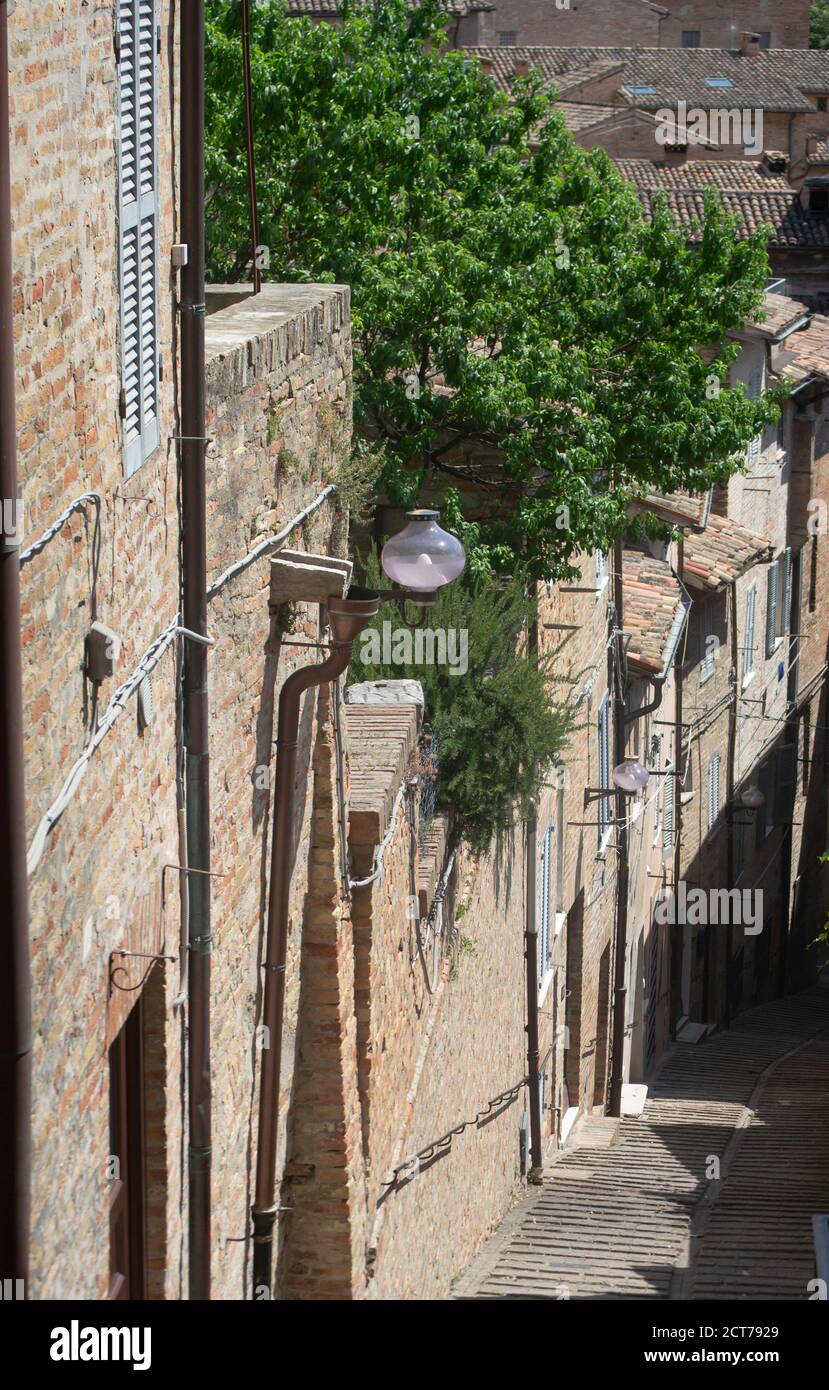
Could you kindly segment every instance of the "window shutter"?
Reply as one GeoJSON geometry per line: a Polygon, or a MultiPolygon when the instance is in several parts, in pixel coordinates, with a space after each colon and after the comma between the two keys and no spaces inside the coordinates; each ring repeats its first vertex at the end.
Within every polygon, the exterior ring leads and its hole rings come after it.
{"type": "Polygon", "coordinates": [[[744,680],[752,672],[754,663],[753,658],[754,652],[755,630],[756,598],[757,594],[756,586],[752,585],[747,597],[746,622],[743,655],[743,676],[744,680]]]}
{"type": "Polygon", "coordinates": [[[713,612],[711,603],[703,604],[700,630],[702,639],[703,647],[700,671],[700,681],[703,682],[713,674],[715,667],[715,648],[709,645],[709,640],[714,634],[713,612]]]}
{"type": "Polygon", "coordinates": [[[717,751],[710,760],[708,767],[708,827],[709,833],[713,828],[719,815],[720,799],[720,755],[717,751]]]}
{"type": "Polygon", "coordinates": [[[539,969],[542,977],[546,969],[550,953],[550,884],[552,833],[552,826],[548,825],[543,838],[538,876],[539,884],[538,940],[539,948],[539,969]]]}
{"type": "Polygon", "coordinates": [[[787,547],[784,553],[783,562],[784,573],[783,588],[783,609],[781,626],[783,633],[788,633],[790,629],[790,621],[792,590],[792,575],[793,569],[791,548],[787,547]]]}
{"type": "MultiPolygon", "coordinates": [[[[599,787],[609,787],[610,776],[609,761],[609,706],[608,697],[606,694],[600,706],[598,721],[599,787]]],[[[598,804],[599,810],[598,821],[599,841],[610,823],[610,805],[609,798],[600,798],[598,804]]]]}
{"type": "Polygon", "coordinates": [[[784,744],[777,751],[777,761],[774,792],[774,821],[776,825],[790,824],[793,816],[795,788],[797,772],[797,746],[793,744],[784,744]]]}
{"type": "Polygon", "coordinates": [[[119,48],[118,81],[119,113],[119,243],[122,351],[122,406],[126,475],[131,475],[159,444],[158,383],[156,138],[156,41],[155,0],[119,0],[118,18],[119,48]]]}
{"type": "Polygon", "coordinates": [[[768,577],[768,587],[766,625],[766,656],[772,655],[776,641],[778,597],[778,566],[776,562],[770,566],[768,577]]]}
{"type": "Polygon", "coordinates": [[[597,589],[601,588],[607,576],[607,565],[605,553],[600,550],[595,550],[596,584],[597,589]]]}
{"type": "Polygon", "coordinates": [[[672,769],[664,776],[664,800],[662,840],[664,852],[670,850],[673,842],[674,822],[674,789],[675,777],[672,769]]]}
{"type": "MultiPolygon", "coordinates": [[[[756,399],[761,395],[762,387],[762,372],[760,368],[755,368],[751,374],[749,383],[748,394],[751,399],[756,399]]],[[[748,460],[749,464],[756,462],[760,453],[762,440],[760,435],[750,441],[748,452],[748,460]]]]}

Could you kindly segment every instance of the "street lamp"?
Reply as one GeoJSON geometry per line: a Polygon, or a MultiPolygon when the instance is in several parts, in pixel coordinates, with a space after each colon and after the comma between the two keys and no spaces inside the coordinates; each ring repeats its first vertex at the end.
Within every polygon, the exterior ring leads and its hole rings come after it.
{"type": "Polygon", "coordinates": [[[753,811],[759,809],[765,805],[766,799],[765,795],[760,788],[755,785],[749,785],[740,793],[740,801],[742,806],[753,811]]]}
{"type": "Polygon", "coordinates": [[[418,606],[427,607],[435,603],[438,590],[458,577],[464,568],[465,554],[464,547],[456,537],[443,530],[437,523],[439,512],[435,510],[420,509],[406,513],[408,525],[384,545],[381,555],[382,568],[392,581],[400,587],[389,592],[381,592],[381,597],[402,603],[407,599],[418,606]]]}
{"type": "Polygon", "coordinates": [[[650,775],[647,769],[638,761],[634,759],[629,759],[622,762],[613,769],[612,780],[615,787],[627,795],[634,795],[644,790],[648,783],[650,775]]]}

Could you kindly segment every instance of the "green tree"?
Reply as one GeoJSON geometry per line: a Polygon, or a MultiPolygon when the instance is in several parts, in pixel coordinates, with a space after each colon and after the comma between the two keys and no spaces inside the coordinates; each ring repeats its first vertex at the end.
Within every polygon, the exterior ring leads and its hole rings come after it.
{"type": "MultiPolygon", "coordinates": [[[[571,678],[553,674],[551,659],[539,661],[530,650],[528,636],[536,615],[536,605],[518,581],[511,579],[495,590],[459,582],[441,590],[434,608],[421,615],[424,627],[444,634],[446,661],[428,660],[440,647],[405,626],[396,605],[384,602],[376,619],[356,642],[348,677],[349,683],[381,679],[415,679],[423,686],[426,726],[433,737],[437,799],[452,806],[455,838],[462,838],[476,850],[484,852],[497,832],[510,826],[534,804],[551,765],[557,761],[575,724],[565,697],[571,678]]],[[[372,588],[383,587],[376,551],[372,551],[365,564],[365,581],[372,588]]]]}
{"type": "Polygon", "coordinates": [[[829,0],[815,0],[811,7],[810,20],[810,47],[814,49],[829,49],[829,0]]]}
{"type": "MultiPolygon", "coordinates": [[[[691,248],[663,202],[647,222],[634,191],[603,152],[579,149],[537,76],[516,80],[510,101],[470,55],[441,48],[442,19],[431,0],[411,12],[402,0],[380,0],[345,16],[341,27],[288,20],[279,4],[253,7],[253,76],[261,243],[268,247],[270,280],[338,280],[352,286],[355,347],[355,417],[361,432],[384,441],[384,486],[396,503],[411,504],[426,481],[444,488],[449,520],[461,527],[468,483],[484,498],[465,529],[474,573],[520,566],[529,578],[569,575],[577,548],[606,547],[625,525],[631,496],[652,489],[702,491],[740,467],[747,445],[778,413],[770,395],[750,401],[742,387],[727,387],[727,370],[740,351],[727,336],[759,307],[768,270],[764,234],[741,240],[711,191],[699,244],[691,248]]],[[[238,0],[211,0],[208,34],[208,213],[210,269],[219,278],[242,277],[250,266],[238,0]]]]}

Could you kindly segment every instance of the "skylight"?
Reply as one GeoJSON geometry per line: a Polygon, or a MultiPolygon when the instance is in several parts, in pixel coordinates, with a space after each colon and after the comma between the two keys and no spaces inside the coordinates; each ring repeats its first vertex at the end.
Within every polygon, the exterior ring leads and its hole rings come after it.
{"type": "Polygon", "coordinates": [[[734,85],[731,80],[725,77],[711,77],[705,79],[705,84],[711,88],[730,88],[734,85]]]}
{"type": "Polygon", "coordinates": [[[642,84],[644,85],[625,85],[624,90],[631,95],[654,95],[656,90],[652,85],[642,84]]]}

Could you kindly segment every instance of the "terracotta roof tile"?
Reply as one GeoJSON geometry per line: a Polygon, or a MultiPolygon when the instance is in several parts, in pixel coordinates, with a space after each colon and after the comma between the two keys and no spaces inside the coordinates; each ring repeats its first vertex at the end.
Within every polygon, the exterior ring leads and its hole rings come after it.
{"type": "Polygon", "coordinates": [[[769,173],[757,160],[715,160],[690,158],[685,164],[668,164],[662,161],[643,159],[618,159],[614,161],[624,177],[643,189],[670,189],[702,191],[713,186],[721,191],[764,193],[770,191],[781,191],[790,194],[793,190],[785,175],[769,173]]]}
{"type": "MultiPolygon", "coordinates": [[[[763,226],[770,226],[772,233],[769,245],[776,248],[815,249],[829,249],[829,215],[804,211],[797,192],[772,191],[765,192],[720,192],[724,209],[739,218],[742,224],[742,235],[747,237],[763,226]]],[[[692,241],[698,234],[697,224],[702,222],[704,214],[704,194],[693,190],[677,189],[658,190],[639,188],[639,196],[648,217],[652,214],[653,197],[662,191],[678,226],[690,229],[692,241]]]]}
{"type": "Polygon", "coordinates": [[[628,636],[626,654],[629,667],[634,675],[651,676],[663,673],[670,656],[670,643],[685,608],[683,590],[671,568],[666,562],[634,549],[626,549],[623,556],[624,631],[628,636]]]}
{"type": "Polygon", "coordinates": [[[619,103],[629,102],[651,111],[685,101],[688,107],[707,109],[749,108],[783,112],[815,111],[815,104],[806,94],[829,93],[829,51],[770,49],[748,58],[725,49],[671,49],[604,47],[538,47],[475,47],[466,51],[492,63],[494,76],[504,90],[509,90],[515,61],[525,61],[540,69],[548,81],[564,73],[584,70],[598,63],[614,61],[624,64],[619,81],[619,103]],[[626,85],[652,87],[654,92],[632,95],[621,90],[626,85]],[[725,88],[708,86],[706,79],[726,78],[732,85],[725,88]]]}
{"type": "Polygon", "coordinates": [[[766,337],[778,339],[789,336],[797,323],[810,312],[807,304],[784,295],[773,293],[767,293],[764,298],[763,309],[756,319],[748,321],[748,325],[766,337]]]}
{"type": "Polygon", "coordinates": [[[704,531],[687,533],[685,540],[682,579],[690,587],[707,592],[712,592],[733,581],[753,565],[772,559],[774,546],[768,539],[750,530],[730,518],[712,514],[704,531]]]}

